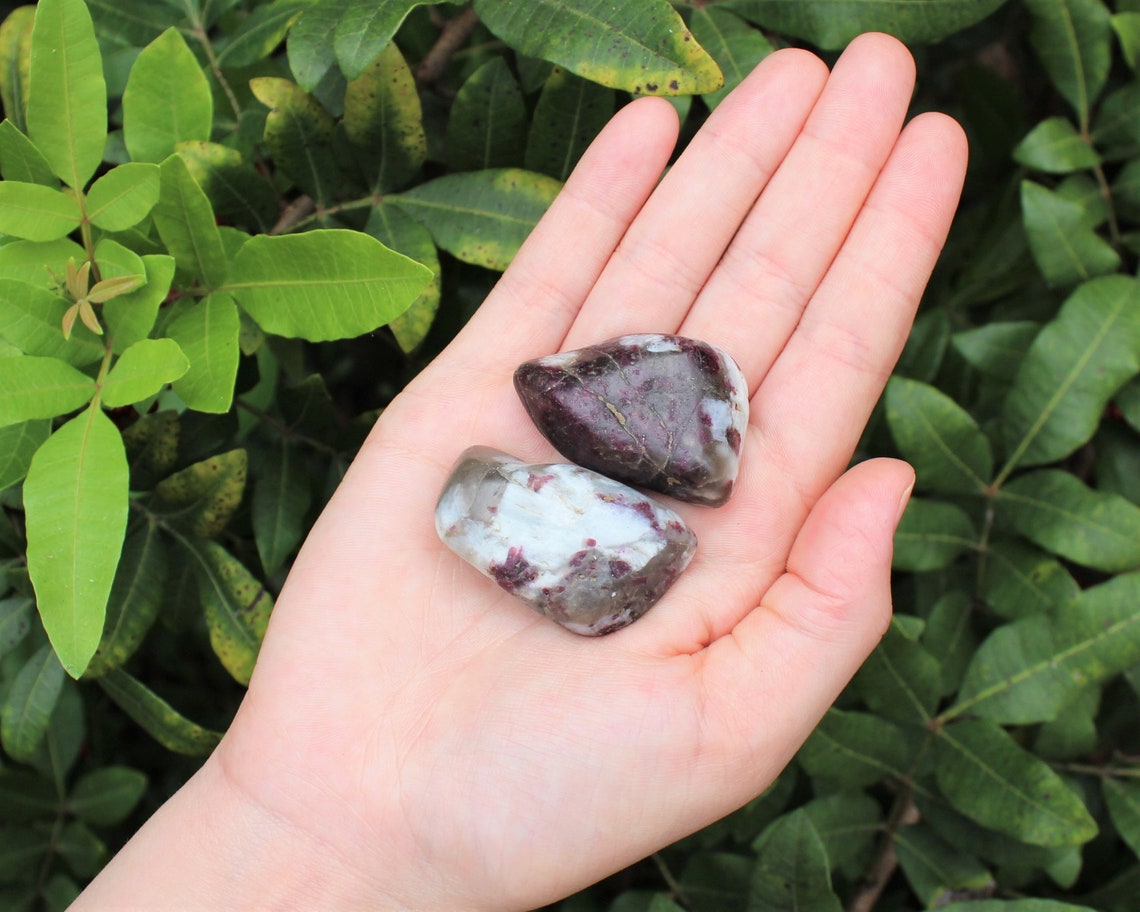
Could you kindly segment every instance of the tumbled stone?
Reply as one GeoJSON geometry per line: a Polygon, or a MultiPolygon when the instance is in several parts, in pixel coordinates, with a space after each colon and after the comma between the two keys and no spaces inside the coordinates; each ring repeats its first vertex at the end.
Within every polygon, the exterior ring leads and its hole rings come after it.
{"type": "Polygon", "coordinates": [[[719,507],[729,499],[739,469],[740,455],[749,412],[747,381],[737,364],[725,352],[707,343],[674,335],[640,334],[619,337],[597,345],[527,361],[515,371],[515,386],[532,420],[552,444],[571,461],[627,483],[642,486],[690,502],[719,507]]]}
{"type": "Polygon", "coordinates": [[[658,601],[689,563],[697,545],[695,535],[678,515],[629,487],[579,466],[562,464],[529,465],[489,447],[471,447],[461,455],[445,485],[435,511],[435,525],[440,538],[451,549],[508,592],[576,634],[603,635],[629,625],[658,601]]]}

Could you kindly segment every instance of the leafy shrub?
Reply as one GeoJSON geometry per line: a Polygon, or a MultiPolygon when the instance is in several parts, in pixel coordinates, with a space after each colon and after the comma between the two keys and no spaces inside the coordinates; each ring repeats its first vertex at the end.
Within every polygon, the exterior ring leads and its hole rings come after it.
{"type": "Polygon", "coordinates": [[[633,94],[669,95],[690,132],[770,49],[797,41],[830,53],[867,28],[889,30],[916,46],[920,67],[916,106],[950,109],[970,131],[974,157],[964,207],[900,365],[859,453],[901,455],[916,465],[919,487],[896,538],[896,619],[880,646],[780,779],[741,811],[559,906],[567,911],[962,908],[1132,910],[1140,878],[1140,292],[1133,277],[1140,240],[1140,2],[1120,0],[1114,13],[1098,0],[725,0],[715,3],[631,0],[588,18],[582,0],[476,0],[473,6],[405,0],[47,0],[7,11],[0,33],[0,504],[0,908],[63,908],[108,856],[217,742],[247,683],[273,600],[297,547],[381,406],[451,337],[509,261],[601,124],[633,94]]]}

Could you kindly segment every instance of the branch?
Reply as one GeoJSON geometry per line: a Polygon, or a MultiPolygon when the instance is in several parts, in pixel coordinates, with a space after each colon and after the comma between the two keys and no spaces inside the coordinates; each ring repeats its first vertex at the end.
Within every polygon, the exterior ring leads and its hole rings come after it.
{"type": "Polygon", "coordinates": [[[894,832],[901,826],[917,822],[920,818],[911,793],[908,788],[901,796],[882,837],[878,854],[866,873],[865,877],[847,906],[845,912],[871,912],[893,874],[898,864],[898,860],[894,845],[894,832]]]}
{"type": "Polygon", "coordinates": [[[418,85],[429,84],[439,80],[451,58],[470,36],[479,21],[473,7],[469,6],[456,16],[446,21],[436,42],[415,69],[415,79],[418,85]]]}

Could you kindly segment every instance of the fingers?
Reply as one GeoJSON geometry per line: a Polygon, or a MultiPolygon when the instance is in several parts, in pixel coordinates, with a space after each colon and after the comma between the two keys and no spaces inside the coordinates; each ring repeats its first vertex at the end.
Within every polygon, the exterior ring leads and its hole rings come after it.
{"type": "Polygon", "coordinates": [[[853,41],[836,64],[824,90],[798,138],[725,253],[681,328],[684,334],[723,346],[738,360],[754,391],[796,326],[803,311],[843,243],[861,207],[895,143],[904,120],[914,85],[914,63],[904,45],[884,35],[867,35],[853,41]]]}
{"type": "Polygon", "coordinates": [[[461,369],[501,374],[505,367],[508,377],[520,361],[557,351],[587,295],[629,225],[657,183],[675,144],[678,126],[674,109],[662,100],[649,98],[636,101],[621,109],[593,142],[542,220],[537,225],[493,291],[448,352],[461,369]]]}
{"type": "Polygon", "coordinates": [[[798,498],[808,505],[846,466],[873,407],[904,345],[922,292],[944,242],[958,200],[966,163],[966,143],[959,125],[940,114],[918,116],[903,132],[841,249],[751,403],[756,433],[746,468],[768,486],[778,476],[793,480],[798,498]]]}
{"type": "Polygon", "coordinates": [[[572,348],[626,332],[675,331],[759,193],[791,147],[827,78],[827,69],[817,57],[796,49],[772,53],[712,114],[664,179],[626,234],[582,309],[581,317],[565,341],[564,348],[572,348]]]}
{"type": "Polygon", "coordinates": [[[889,623],[891,609],[890,576],[893,535],[913,482],[913,470],[899,460],[875,459],[852,468],[820,498],[805,521],[788,557],[787,570],[764,595],[761,605],[742,619],[730,634],[714,642],[701,654],[708,737],[702,752],[703,762],[724,772],[746,792],[732,800],[747,798],[748,783],[770,781],[784,766],[877,643],[889,623]]]}

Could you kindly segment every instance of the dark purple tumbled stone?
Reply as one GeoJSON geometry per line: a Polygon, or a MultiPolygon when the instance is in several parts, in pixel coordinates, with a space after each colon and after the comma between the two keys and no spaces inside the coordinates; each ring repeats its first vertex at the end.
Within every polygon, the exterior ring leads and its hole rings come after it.
{"type": "Polygon", "coordinates": [[[509,593],[579,635],[603,635],[629,625],[658,601],[689,563],[697,545],[695,535],[678,515],[629,487],[579,466],[562,464],[529,465],[488,447],[472,447],[463,453],[448,478],[435,509],[435,525],[442,542],[509,593]]]}
{"type": "Polygon", "coordinates": [[[703,342],[674,335],[642,334],[619,337],[599,344],[525,362],[515,371],[515,386],[533,422],[567,459],[610,477],[667,494],[684,501],[718,507],[729,499],[736,478],[749,410],[747,382],[734,360],[719,348],[703,342]]]}

